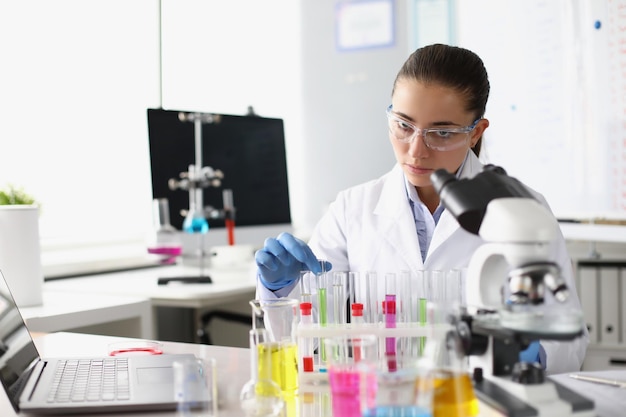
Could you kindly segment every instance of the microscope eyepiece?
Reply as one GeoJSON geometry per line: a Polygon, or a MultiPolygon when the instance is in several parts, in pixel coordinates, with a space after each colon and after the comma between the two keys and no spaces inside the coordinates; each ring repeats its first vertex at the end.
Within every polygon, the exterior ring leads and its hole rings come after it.
{"type": "Polygon", "coordinates": [[[435,189],[437,193],[441,194],[442,189],[451,181],[456,181],[455,176],[444,169],[439,169],[431,174],[431,180],[435,189]]]}

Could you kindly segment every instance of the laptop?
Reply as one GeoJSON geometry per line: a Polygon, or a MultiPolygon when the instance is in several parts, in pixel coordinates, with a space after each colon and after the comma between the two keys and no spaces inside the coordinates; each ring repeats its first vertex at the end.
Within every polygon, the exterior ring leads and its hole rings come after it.
{"type": "Polygon", "coordinates": [[[96,413],[130,411],[175,410],[176,406],[174,391],[174,378],[172,365],[175,360],[196,357],[191,354],[169,354],[142,356],[120,356],[92,358],[42,358],[39,354],[7,284],[0,270],[0,378],[2,385],[16,412],[25,412],[33,414],[64,415],[75,413],[96,413]],[[72,388],[59,379],[61,374],[75,375],[79,386],[72,388]],[[97,377],[95,382],[86,380],[86,374],[97,377]]]}

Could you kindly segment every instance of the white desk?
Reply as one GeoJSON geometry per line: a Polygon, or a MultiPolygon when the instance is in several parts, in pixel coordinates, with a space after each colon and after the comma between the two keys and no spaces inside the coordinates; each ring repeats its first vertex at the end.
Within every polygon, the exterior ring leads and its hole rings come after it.
{"type": "MultiPolygon", "coordinates": [[[[593,399],[595,403],[597,415],[600,417],[620,417],[626,415],[626,390],[621,388],[582,381],[570,378],[568,374],[561,374],[551,377],[556,381],[567,387],[588,397],[593,399]]],[[[626,370],[611,370],[609,371],[581,372],[576,373],[576,374],[626,381],[626,370]]]]}
{"type": "MultiPolygon", "coordinates": [[[[220,417],[231,417],[243,415],[239,403],[240,390],[250,377],[250,358],[248,349],[228,347],[169,342],[163,342],[165,353],[192,353],[199,357],[216,358],[218,381],[218,395],[221,406],[218,415],[220,417]]],[[[127,340],[118,337],[65,333],[56,333],[36,337],[35,342],[43,357],[97,355],[106,356],[108,344],[114,341],[127,340]]],[[[597,385],[573,380],[564,375],[554,377],[574,390],[583,394],[592,394],[596,403],[596,408],[599,417],[607,417],[620,416],[626,405],[626,397],[623,390],[609,386],[597,385]]],[[[0,416],[16,416],[5,394],[0,392],[0,416]]],[[[592,373],[593,375],[626,379],[626,371],[592,373]]],[[[480,416],[495,416],[494,411],[481,404],[480,416]]],[[[155,413],[131,413],[129,414],[114,414],[119,417],[153,416],[155,413]]],[[[326,408],[315,417],[330,417],[329,405],[326,397],[326,408]]],[[[164,417],[176,416],[175,412],[157,414],[164,417]]],[[[297,401],[301,401],[308,394],[303,394],[297,401]]],[[[288,413],[287,417],[295,416],[295,413],[288,413]]],[[[112,414],[98,414],[104,417],[112,414]]],[[[322,389],[317,389],[316,394],[320,393],[322,389]]]]}
{"type": "MultiPolygon", "coordinates": [[[[188,267],[180,265],[155,267],[54,280],[45,282],[43,287],[46,300],[54,301],[56,297],[62,298],[70,294],[77,295],[75,303],[80,303],[80,297],[108,296],[113,297],[131,297],[148,299],[152,308],[152,317],[157,318],[156,307],[176,307],[193,309],[195,315],[193,326],[197,325],[204,310],[242,300],[246,302],[254,298],[256,287],[252,264],[239,267],[205,269],[204,274],[212,277],[213,283],[185,284],[172,282],[166,285],[158,285],[158,277],[198,276],[201,272],[198,267],[188,267]]],[[[76,312],[90,313],[89,302],[77,307],[76,312]]],[[[63,322],[62,327],[39,329],[45,331],[69,330],[63,322]]],[[[157,323],[152,323],[152,334],[156,335],[157,323]]],[[[49,317],[54,322],[62,317],[49,317]]]]}
{"type": "Polygon", "coordinates": [[[70,331],[82,328],[91,328],[98,325],[113,325],[118,328],[112,333],[121,336],[129,336],[133,335],[151,340],[154,336],[152,307],[149,298],[136,296],[104,295],[96,293],[90,294],[82,294],[44,290],[43,297],[43,302],[42,306],[24,307],[20,310],[31,332],[47,332],[70,331]]]}
{"type": "Polygon", "coordinates": [[[150,299],[153,306],[163,306],[197,308],[203,308],[228,302],[248,293],[254,294],[256,284],[250,266],[225,269],[205,269],[205,275],[209,275],[213,280],[213,284],[186,284],[172,283],[165,285],[157,285],[158,277],[194,276],[199,275],[199,268],[175,265],[124,271],[49,281],[44,283],[44,291],[61,291],[67,293],[91,293],[115,295],[132,295],[150,299]]]}

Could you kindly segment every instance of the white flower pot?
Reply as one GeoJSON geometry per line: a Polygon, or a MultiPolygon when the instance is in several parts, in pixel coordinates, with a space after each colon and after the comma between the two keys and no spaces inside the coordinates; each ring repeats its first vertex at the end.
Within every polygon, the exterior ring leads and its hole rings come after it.
{"type": "Polygon", "coordinates": [[[41,253],[39,235],[39,208],[35,205],[0,205],[0,269],[6,280],[18,306],[23,307],[39,305],[43,304],[43,284],[44,280],[41,262],[41,253]]]}

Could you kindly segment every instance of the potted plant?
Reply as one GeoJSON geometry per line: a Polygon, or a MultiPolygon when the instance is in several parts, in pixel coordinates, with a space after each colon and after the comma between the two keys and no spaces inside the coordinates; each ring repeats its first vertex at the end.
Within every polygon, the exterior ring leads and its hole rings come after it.
{"type": "Polygon", "coordinates": [[[30,205],[37,204],[37,201],[31,195],[27,193],[21,188],[15,186],[9,183],[5,188],[0,190],[0,205],[30,205]]]}
{"type": "Polygon", "coordinates": [[[41,262],[41,253],[39,235],[39,203],[21,188],[10,185],[0,190],[0,269],[8,284],[17,304],[21,307],[39,305],[43,304],[43,272],[41,262]]]}

